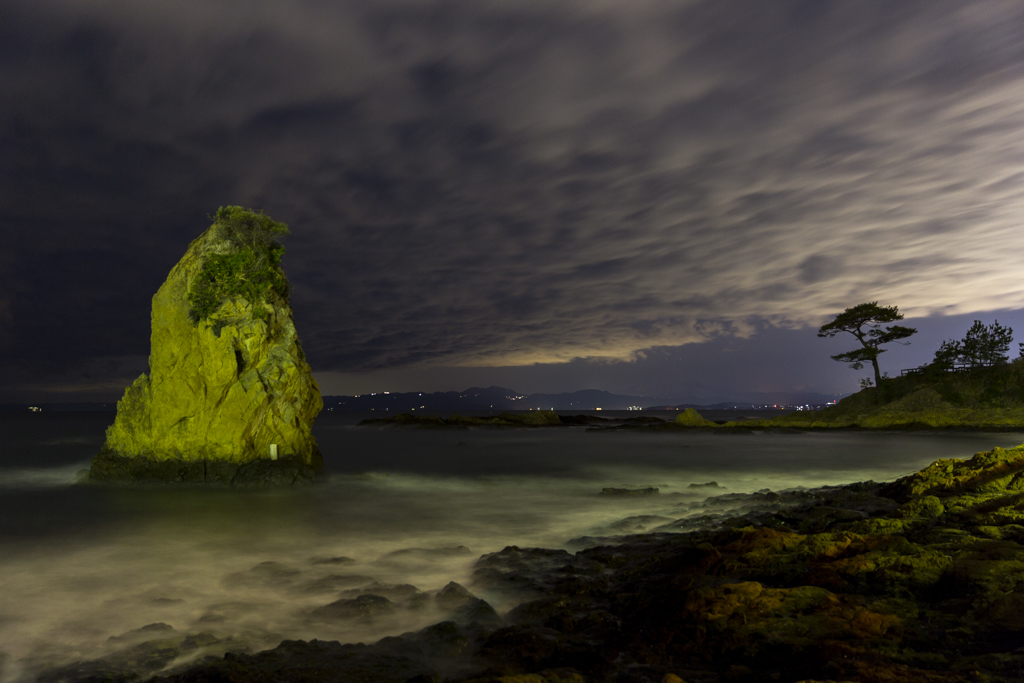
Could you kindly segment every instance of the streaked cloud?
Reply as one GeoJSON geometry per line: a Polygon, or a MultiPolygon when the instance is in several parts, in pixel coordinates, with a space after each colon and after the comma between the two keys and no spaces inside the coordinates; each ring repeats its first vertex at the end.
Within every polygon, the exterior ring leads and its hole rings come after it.
{"type": "Polygon", "coordinates": [[[303,342],[316,368],[344,373],[417,365],[484,367],[566,362],[576,358],[634,359],[644,350],[756,333],[766,325],[785,330],[813,326],[847,305],[878,298],[918,317],[1024,307],[1024,285],[1018,275],[1024,213],[1024,7],[1017,2],[667,2],[251,2],[243,13],[234,2],[14,1],[2,27],[0,137],[7,153],[0,163],[0,221],[19,234],[11,242],[20,265],[2,272],[17,334],[8,347],[31,354],[40,338],[54,339],[49,357],[145,354],[148,298],[212,210],[226,202],[257,206],[294,227],[286,262],[303,342]],[[67,302],[69,288],[78,303],[59,317],[36,314],[67,302]],[[56,330],[80,329],[74,340],[56,330]]]}

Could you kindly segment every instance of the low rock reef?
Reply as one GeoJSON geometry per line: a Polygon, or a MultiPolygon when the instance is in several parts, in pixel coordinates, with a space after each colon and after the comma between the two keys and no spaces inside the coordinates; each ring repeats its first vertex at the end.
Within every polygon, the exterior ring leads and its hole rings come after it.
{"type": "MultiPolygon", "coordinates": [[[[721,427],[718,423],[708,421],[690,407],[678,415],[673,422],[651,416],[620,418],[609,418],[583,414],[575,415],[559,415],[554,411],[531,411],[515,413],[502,413],[496,416],[472,416],[453,414],[446,418],[428,415],[415,415],[404,413],[389,417],[365,419],[358,425],[388,428],[462,428],[557,427],[585,427],[596,430],[649,428],[654,429],[670,429],[701,430],[721,427]]],[[[724,431],[731,431],[728,426],[724,431]]]]}
{"type": "MultiPolygon", "coordinates": [[[[409,586],[370,585],[345,592],[310,615],[310,619],[373,621],[427,605],[441,606],[450,616],[432,626],[369,644],[290,640],[264,652],[208,655],[185,667],[164,671],[158,681],[360,681],[390,683],[434,681],[691,683],[828,681],[965,683],[1021,681],[1024,669],[1024,446],[975,454],[972,458],[941,460],[915,474],[887,484],[868,482],[814,490],[750,494],[743,514],[702,519],[703,529],[686,533],[651,533],[576,541],[586,547],[573,554],[565,550],[511,547],[479,558],[468,587],[452,584],[431,596],[409,586]],[[501,616],[487,602],[519,605],[501,616]]],[[[207,633],[173,633],[163,626],[160,634],[102,662],[84,663],[43,672],[41,681],[122,680],[153,673],[187,652],[230,651],[232,644],[207,633]]]]}
{"type": "Polygon", "coordinates": [[[1023,357],[1010,363],[960,372],[950,372],[930,366],[903,376],[884,379],[881,386],[867,388],[821,410],[796,411],[773,419],[710,422],[692,408],[682,411],[670,422],[654,416],[611,418],[588,415],[559,416],[554,413],[505,413],[496,417],[471,417],[454,415],[446,419],[406,414],[362,423],[383,426],[417,427],[546,426],[583,426],[593,429],[634,429],[672,431],[712,430],[720,434],[749,432],[753,430],[935,430],[1024,431],[1024,361],[1023,357]],[[537,415],[550,415],[546,420],[537,415]]]}
{"type": "Polygon", "coordinates": [[[358,426],[397,427],[435,428],[498,427],[539,427],[562,426],[567,424],[556,412],[552,411],[530,411],[518,413],[502,413],[496,416],[468,416],[454,414],[447,418],[427,415],[415,415],[404,413],[389,417],[364,419],[358,426]]]}

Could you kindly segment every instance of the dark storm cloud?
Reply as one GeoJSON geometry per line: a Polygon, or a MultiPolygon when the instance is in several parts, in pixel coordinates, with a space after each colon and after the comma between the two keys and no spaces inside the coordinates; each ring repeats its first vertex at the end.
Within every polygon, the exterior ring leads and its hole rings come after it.
{"type": "Polygon", "coordinates": [[[10,251],[0,262],[0,343],[28,376],[73,374],[96,358],[137,357],[146,353],[149,297],[218,204],[258,206],[294,227],[286,259],[300,333],[316,369],[354,371],[412,364],[501,366],[587,357],[631,358],[644,349],[758,331],[764,323],[795,329],[862,300],[881,299],[919,316],[1024,306],[1016,265],[1022,246],[1024,126],[1024,10],[1018,2],[634,2],[344,2],[248,3],[37,0],[9,3],[0,30],[0,218],[10,251]]]}

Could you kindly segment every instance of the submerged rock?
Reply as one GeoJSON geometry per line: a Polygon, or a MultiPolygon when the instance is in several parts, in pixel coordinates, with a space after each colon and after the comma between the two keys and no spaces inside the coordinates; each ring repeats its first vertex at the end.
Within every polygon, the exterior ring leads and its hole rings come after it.
{"type": "Polygon", "coordinates": [[[386,597],[373,594],[363,594],[354,598],[340,599],[322,607],[318,608],[311,613],[312,617],[318,619],[339,620],[357,620],[369,622],[379,617],[391,614],[395,608],[395,604],[386,597]]]}
{"type": "Polygon", "coordinates": [[[152,299],[150,373],[141,375],[119,400],[116,421],[107,431],[105,446],[93,461],[88,480],[96,481],[216,483],[259,487],[309,482],[322,468],[322,458],[310,430],[322,404],[319,389],[302,351],[287,298],[288,284],[278,262],[284,251],[273,238],[287,232],[287,227],[261,214],[237,207],[220,208],[213,224],[195,240],[152,299]]]}
{"type": "Polygon", "coordinates": [[[658,494],[660,489],[656,487],[648,487],[636,489],[616,488],[607,487],[602,489],[601,495],[630,496],[651,495],[658,494]]]}

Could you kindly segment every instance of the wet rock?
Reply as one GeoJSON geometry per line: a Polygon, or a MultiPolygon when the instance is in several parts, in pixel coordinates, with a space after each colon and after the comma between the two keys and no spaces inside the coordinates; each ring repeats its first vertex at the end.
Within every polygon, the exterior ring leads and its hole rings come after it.
{"type": "Polygon", "coordinates": [[[184,599],[176,598],[170,598],[162,597],[160,598],[156,598],[152,600],[152,604],[163,606],[169,606],[182,604],[186,602],[184,599]]]}
{"type": "Polygon", "coordinates": [[[895,517],[908,518],[936,518],[942,515],[945,509],[939,498],[928,495],[911,501],[901,506],[894,511],[895,517]]]}
{"type": "Polygon", "coordinates": [[[880,494],[905,503],[927,496],[935,496],[946,499],[951,497],[955,499],[966,494],[972,498],[967,502],[983,502],[977,497],[985,498],[1024,491],[1024,445],[1013,449],[996,448],[988,452],[977,453],[971,459],[947,459],[939,460],[920,471],[884,487],[880,494]]]}
{"type": "Polygon", "coordinates": [[[412,611],[425,611],[433,606],[432,596],[427,593],[421,592],[410,597],[402,602],[401,605],[404,609],[412,611]]]}
{"type": "Polygon", "coordinates": [[[509,664],[528,671],[556,666],[558,653],[565,647],[566,641],[565,636],[557,630],[543,627],[521,626],[513,626],[500,629],[490,635],[483,646],[481,654],[486,658],[505,664],[509,664]]]}
{"type": "Polygon", "coordinates": [[[228,575],[224,580],[225,585],[260,586],[276,588],[290,588],[303,572],[299,570],[275,561],[264,561],[244,572],[236,572],[228,575]]]}
{"type": "Polygon", "coordinates": [[[408,680],[417,675],[433,675],[425,660],[406,656],[388,654],[362,644],[346,645],[330,641],[314,641],[284,641],[276,648],[253,655],[228,653],[220,660],[191,668],[184,672],[153,680],[179,683],[207,681],[362,681],[369,683],[389,683],[408,680]]]}
{"type": "Polygon", "coordinates": [[[445,558],[464,556],[471,556],[472,552],[468,547],[461,545],[460,546],[441,548],[410,548],[402,549],[388,553],[385,557],[386,559],[401,560],[407,560],[445,558]]]}
{"type": "Polygon", "coordinates": [[[117,636],[111,636],[107,642],[116,643],[138,642],[158,637],[168,637],[176,633],[175,629],[170,625],[160,622],[152,623],[117,636]]]}
{"type": "Polygon", "coordinates": [[[660,526],[666,523],[673,521],[671,518],[655,515],[639,515],[626,518],[612,524],[608,525],[602,529],[605,533],[612,534],[628,534],[643,533],[649,530],[660,526]]]}
{"type": "Polygon", "coordinates": [[[284,641],[276,648],[255,654],[227,653],[223,658],[201,664],[163,678],[154,678],[156,682],[194,683],[216,681],[359,681],[369,683],[406,683],[410,681],[467,680],[487,665],[476,657],[484,638],[478,630],[446,621],[425,628],[417,632],[384,638],[372,645],[348,644],[326,641],[284,641]]]}
{"type": "Polygon", "coordinates": [[[385,597],[394,602],[403,602],[423,593],[416,587],[410,584],[384,584],[375,581],[371,583],[355,589],[350,589],[342,592],[340,596],[348,598],[363,595],[373,595],[385,597]]]}
{"type": "Polygon", "coordinates": [[[472,575],[471,586],[475,589],[508,595],[527,596],[538,596],[550,589],[569,571],[587,574],[599,571],[592,562],[562,550],[508,546],[501,551],[484,555],[478,561],[472,575]]]}
{"type": "Polygon", "coordinates": [[[394,612],[395,604],[384,596],[365,594],[352,598],[343,598],[315,610],[310,614],[314,619],[329,620],[350,620],[371,621],[379,617],[389,615],[394,612]]]}
{"type": "Polygon", "coordinates": [[[436,594],[435,600],[440,609],[452,610],[476,598],[470,591],[461,585],[453,581],[449,583],[436,594]]]}
{"type": "Polygon", "coordinates": [[[456,608],[449,614],[449,618],[456,623],[476,626],[488,630],[492,630],[503,625],[503,620],[489,603],[481,599],[475,598],[456,608]]]}
{"type": "Polygon", "coordinates": [[[227,620],[226,616],[217,612],[205,612],[197,621],[197,623],[204,623],[208,624],[213,623],[221,623],[227,620]]]}
{"type": "Polygon", "coordinates": [[[354,563],[357,561],[352,558],[344,556],[337,556],[335,557],[314,557],[309,560],[311,565],[341,565],[354,563]]]}
{"type": "Polygon", "coordinates": [[[503,621],[491,605],[485,601],[476,597],[469,590],[457,583],[450,582],[434,596],[434,605],[447,614],[449,619],[460,624],[475,624],[479,627],[492,630],[502,625],[503,621]]]}
{"type": "Polygon", "coordinates": [[[299,591],[305,593],[337,593],[343,590],[350,589],[354,586],[364,586],[375,582],[374,577],[356,574],[332,574],[301,584],[295,588],[299,591]]]}
{"type": "Polygon", "coordinates": [[[213,635],[208,633],[189,634],[181,643],[180,646],[182,650],[187,651],[212,646],[220,642],[220,639],[213,635]]]}
{"type": "Polygon", "coordinates": [[[109,639],[109,643],[120,648],[105,657],[89,661],[82,661],[59,667],[45,668],[36,673],[35,680],[44,683],[67,683],[83,681],[109,681],[128,682],[164,669],[178,659],[184,657],[200,657],[204,651],[213,653],[223,642],[210,633],[182,634],[167,624],[154,623],[109,639]]]}

